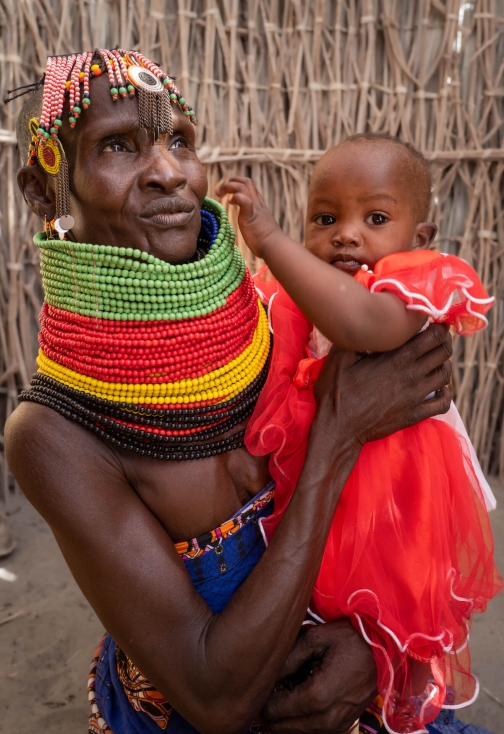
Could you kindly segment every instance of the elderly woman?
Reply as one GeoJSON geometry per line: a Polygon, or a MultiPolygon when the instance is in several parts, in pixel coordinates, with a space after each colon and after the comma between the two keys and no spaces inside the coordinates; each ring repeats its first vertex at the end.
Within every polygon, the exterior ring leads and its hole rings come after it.
{"type": "Polygon", "coordinates": [[[267,374],[271,344],[266,315],[237,248],[224,210],[206,197],[207,179],[195,152],[194,113],[168,76],[138,52],[104,50],[49,59],[43,87],[37,88],[21,112],[17,133],[24,162],[17,179],[29,206],[47,225],[34,241],[40,249],[45,294],[37,374],[5,429],[9,464],[25,494],[50,525],[72,573],[108,632],[97,650],[90,677],[91,731],[227,734],[265,730],[275,732],[346,732],[375,695],[375,668],[366,645],[346,621],[301,630],[335,507],[363,443],[449,409],[450,342],[445,328],[435,325],[395,352],[363,358],[333,351],[317,383],[318,406],[303,472],[282,522],[267,550],[260,531],[261,519],[271,512],[274,495],[266,457],[253,457],[244,446],[244,431],[267,374]]]}

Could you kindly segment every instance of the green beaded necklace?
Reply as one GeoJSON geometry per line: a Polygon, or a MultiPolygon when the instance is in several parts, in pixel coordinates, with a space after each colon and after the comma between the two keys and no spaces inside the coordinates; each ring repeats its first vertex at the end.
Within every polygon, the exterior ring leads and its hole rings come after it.
{"type": "Polygon", "coordinates": [[[226,297],[236,289],[245,276],[245,262],[235,243],[235,237],[224,207],[207,197],[201,207],[215,216],[219,224],[219,230],[210,251],[199,261],[177,265],[170,264],[137,249],[77,243],[65,240],[49,240],[43,232],[34,236],[34,244],[41,249],[41,268],[46,302],[53,306],[82,315],[107,319],[136,321],[165,320],[179,320],[207,315],[226,303],[226,297]]]}

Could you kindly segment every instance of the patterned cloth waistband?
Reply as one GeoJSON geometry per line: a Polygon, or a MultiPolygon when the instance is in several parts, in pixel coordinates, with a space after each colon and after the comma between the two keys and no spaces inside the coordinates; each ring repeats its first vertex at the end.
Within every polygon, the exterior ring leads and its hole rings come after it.
{"type": "Polygon", "coordinates": [[[260,493],[254,497],[231,518],[218,527],[210,531],[188,541],[183,541],[175,544],[176,550],[183,560],[192,560],[208,552],[213,551],[222,544],[225,539],[235,533],[242,527],[255,519],[262,509],[272,501],[274,494],[274,482],[272,481],[262,489],[260,493]]]}

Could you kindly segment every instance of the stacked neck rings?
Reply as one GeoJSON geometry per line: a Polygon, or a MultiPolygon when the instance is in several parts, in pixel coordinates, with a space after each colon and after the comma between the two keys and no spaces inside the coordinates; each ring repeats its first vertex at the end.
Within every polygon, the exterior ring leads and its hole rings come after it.
{"type": "Polygon", "coordinates": [[[158,459],[177,460],[205,458],[243,446],[244,429],[232,430],[251,415],[267,375],[271,342],[266,313],[258,298],[242,256],[234,242],[234,233],[223,207],[207,198],[201,210],[202,226],[194,261],[174,266],[139,250],[50,239],[40,233],[33,239],[40,252],[45,299],[40,318],[38,369],[28,390],[21,393],[19,400],[40,403],[79,423],[117,447],[158,459]]]}

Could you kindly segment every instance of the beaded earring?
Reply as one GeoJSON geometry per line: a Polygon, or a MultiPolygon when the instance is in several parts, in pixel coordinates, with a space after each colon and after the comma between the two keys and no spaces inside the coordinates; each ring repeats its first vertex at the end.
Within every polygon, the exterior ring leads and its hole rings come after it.
{"type": "Polygon", "coordinates": [[[39,121],[32,117],[29,122],[29,128],[32,135],[32,141],[30,145],[27,164],[32,165],[37,161],[46,172],[55,179],[56,215],[49,228],[53,233],[52,224],[59,235],[60,239],[64,239],[65,235],[74,225],[74,218],[69,214],[70,206],[68,164],[62,145],[58,139],[48,139],[43,146],[37,146],[37,136],[36,132],[39,126],[39,121]]]}

